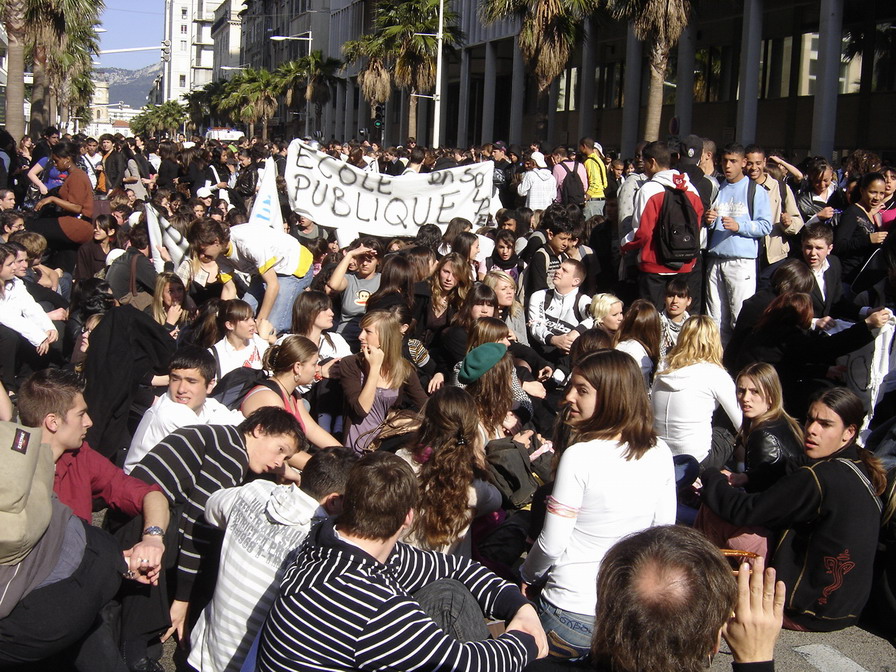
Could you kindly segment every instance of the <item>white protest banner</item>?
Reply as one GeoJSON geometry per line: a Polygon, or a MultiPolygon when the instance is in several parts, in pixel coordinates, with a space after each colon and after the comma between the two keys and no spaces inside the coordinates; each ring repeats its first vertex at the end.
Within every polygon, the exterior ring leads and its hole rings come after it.
{"type": "Polygon", "coordinates": [[[147,227],[149,236],[152,261],[158,273],[164,270],[164,262],[158,248],[163,245],[167,250],[176,269],[187,255],[189,250],[189,244],[186,237],[168,223],[167,219],[158,215],[154,207],[146,204],[145,209],[147,227]]]}
{"type": "Polygon", "coordinates": [[[342,227],[366,234],[387,237],[416,235],[418,227],[424,224],[436,224],[444,229],[454,217],[464,217],[476,226],[485,224],[492,207],[494,165],[488,162],[422,174],[412,174],[395,177],[362,170],[314,149],[294,139],[288,149],[285,179],[292,210],[306,215],[320,225],[338,229],[342,227]]]}
{"type": "Polygon", "coordinates": [[[283,220],[276,184],[277,169],[275,161],[270,157],[266,159],[259,190],[256,196],[249,218],[249,223],[265,224],[279,231],[283,231],[283,220]]]}

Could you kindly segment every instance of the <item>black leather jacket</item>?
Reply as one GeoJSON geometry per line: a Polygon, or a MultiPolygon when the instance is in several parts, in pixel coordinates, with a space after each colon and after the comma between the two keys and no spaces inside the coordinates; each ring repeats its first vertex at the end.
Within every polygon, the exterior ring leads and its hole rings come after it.
{"type": "Polygon", "coordinates": [[[749,478],[746,488],[750,493],[764,491],[792,469],[806,463],[803,448],[784,419],[780,419],[762,425],[751,431],[746,440],[745,453],[746,472],[749,478]]]}

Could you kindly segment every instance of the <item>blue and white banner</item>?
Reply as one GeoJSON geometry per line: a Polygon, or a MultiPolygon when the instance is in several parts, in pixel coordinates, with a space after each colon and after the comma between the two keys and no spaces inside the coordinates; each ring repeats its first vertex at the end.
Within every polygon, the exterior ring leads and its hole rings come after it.
{"type": "Polygon", "coordinates": [[[153,206],[147,204],[145,208],[146,220],[150,243],[151,257],[157,272],[162,272],[164,268],[164,260],[159,250],[162,245],[167,251],[176,269],[188,254],[189,246],[185,235],[170,225],[167,219],[159,215],[153,206]]]}

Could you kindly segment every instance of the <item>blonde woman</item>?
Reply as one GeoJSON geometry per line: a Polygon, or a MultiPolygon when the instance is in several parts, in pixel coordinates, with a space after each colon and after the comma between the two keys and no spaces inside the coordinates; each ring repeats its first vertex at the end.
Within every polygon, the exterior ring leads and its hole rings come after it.
{"type": "Polygon", "coordinates": [[[739,464],[744,464],[743,473],[733,473],[729,475],[729,483],[752,492],[764,491],[787,473],[788,467],[803,464],[804,433],[799,423],[784,410],[782,388],[777,372],[770,364],[760,362],[747,365],[737,376],[736,393],[743,415],[743,422],[737,437],[735,452],[739,464]]]}
{"type": "Polygon", "coordinates": [[[346,408],[344,444],[362,453],[377,434],[376,430],[385,419],[392,408],[403,408],[409,404],[419,410],[428,398],[423,390],[413,364],[402,357],[402,347],[403,337],[399,321],[390,311],[375,310],[368,313],[361,319],[359,339],[361,349],[359,353],[341,360],[340,377],[346,408]]]}
{"type": "Polygon", "coordinates": [[[601,293],[593,296],[590,311],[593,318],[595,327],[600,328],[613,337],[621,326],[623,321],[623,301],[611,293],[601,293]]]}
{"type": "Polygon", "coordinates": [[[657,435],[664,439],[674,454],[689,454],[704,466],[721,467],[731,454],[731,450],[713,450],[713,436],[712,419],[714,411],[721,405],[736,429],[741,426],[741,412],[738,406],[734,383],[721,364],[722,350],[718,327],[708,315],[692,316],[683,324],[677,343],[670,351],[664,365],[654,379],[651,398],[654,414],[654,427],[657,435]]]}
{"type": "Polygon", "coordinates": [[[517,342],[529,346],[526,322],[526,316],[524,306],[516,299],[517,285],[512,276],[501,270],[493,269],[484,276],[483,283],[493,289],[498,299],[498,317],[504,320],[513,333],[517,342]]]}
{"type": "Polygon", "coordinates": [[[188,306],[188,299],[183,282],[179,276],[170,272],[158,273],[152,303],[148,309],[155,321],[166,329],[173,338],[177,338],[180,328],[191,319],[191,312],[188,306]]]}

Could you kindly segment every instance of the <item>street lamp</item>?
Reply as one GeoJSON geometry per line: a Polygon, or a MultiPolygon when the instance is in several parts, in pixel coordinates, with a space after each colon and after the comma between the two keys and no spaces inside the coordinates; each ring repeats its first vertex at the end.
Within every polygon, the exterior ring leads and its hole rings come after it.
{"type": "Polygon", "coordinates": [[[436,150],[440,145],[441,103],[442,71],[443,67],[442,57],[444,34],[444,0],[440,0],[439,5],[438,31],[436,34],[418,33],[414,34],[419,36],[436,37],[437,45],[437,52],[436,75],[435,89],[433,95],[412,94],[422,98],[429,98],[433,100],[433,120],[432,145],[436,150]]]}
{"type": "MultiPolygon", "coordinates": [[[[292,40],[297,41],[308,41],[308,56],[312,51],[312,31],[308,30],[297,34],[288,36],[276,35],[270,37],[270,41],[279,42],[288,41],[292,40]]],[[[305,114],[305,136],[310,137],[310,109],[309,102],[306,97],[305,114]]],[[[306,86],[310,86],[310,69],[309,67],[306,86]]]]}
{"type": "Polygon", "coordinates": [[[236,71],[249,69],[250,65],[245,65],[231,66],[224,65],[220,66],[220,70],[232,70],[236,71]]]}

